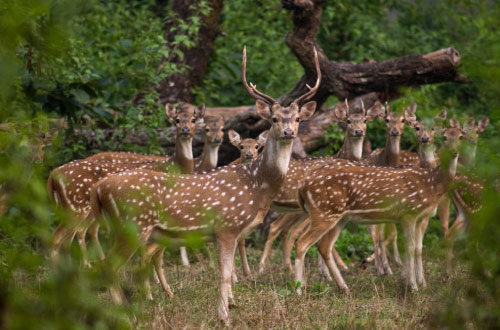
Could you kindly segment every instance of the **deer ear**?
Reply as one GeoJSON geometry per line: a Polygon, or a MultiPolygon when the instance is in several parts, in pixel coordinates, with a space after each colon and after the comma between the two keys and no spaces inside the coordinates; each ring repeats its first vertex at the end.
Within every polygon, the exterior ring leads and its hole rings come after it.
{"type": "Polygon", "coordinates": [[[166,115],[172,120],[174,120],[176,116],[177,112],[175,107],[172,104],[168,103],[165,105],[166,115]]]}
{"type": "Polygon", "coordinates": [[[380,113],[384,111],[384,108],[382,104],[378,101],[376,101],[372,107],[367,110],[366,115],[365,117],[367,121],[372,121],[376,119],[380,114],[380,113]]]}
{"type": "Polygon", "coordinates": [[[263,132],[258,136],[257,141],[261,147],[265,145],[267,140],[269,131],[267,130],[263,132]]]}
{"type": "Polygon", "coordinates": [[[204,117],[205,113],[205,108],[206,110],[205,104],[202,103],[194,109],[194,114],[197,119],[200,119],[204,117]]]}
{"type": "Polygon", "coordinates": [[[489,119],[490,118],[486,117],[482,119],[478,122],[478,123],[476,127],[476,131],[479,132],[483,132],[485,130],[489,123],[489,119]]]}
{"type": "Polygon", "coordinates": [[[438,119],[445,121],[443,120],[446,120],[447,116],[447,111],[446,109],[442,109],[438,116],[437,115],[438,119]]]}
{"type": "Polygon", "coordinates": [[[460,123],[454,118],[450,118],[449,123],[450,127],[453,128],[460,128],[460,123]]]}
{"type": "Polygon", "coordinates": [[[231,143],[233,145],[239,148],[239,145],[241,141],[241,138],[239,134],[235,131],[231,129],[231,130],[228,131],[228,136],[231,143]]]}
{"type": "Polygon", "coordinates": [[[347,119],[347,109],[342,105],[338,104],[334,109],[334,113],[336,118],[339,122],[345,122],[347,119]]]}
{"type": "Polygon", "coordinates": [[[301,122],[302,121],[309,120],[314,113],[316,108],[316,104],[318,104],[314,101],[310,101],[300,107],[299,114],[301,122]]]}
{"type": "Polygon", "coordinates": [[[257,112],[262,119],[269,120],[271,119],[272,114],[270,106],[266,103],[260,100],[257,100],[256,103],[257,112]]]}
{"type": "Polygon", "coordinates": [[[405,109],[404,114],[404,118],[410,126],[414,126],[417,122],[416,116],[415,114],[417,106],[417,104],[416,103],[412,103],[409,107],[405,109]]]}

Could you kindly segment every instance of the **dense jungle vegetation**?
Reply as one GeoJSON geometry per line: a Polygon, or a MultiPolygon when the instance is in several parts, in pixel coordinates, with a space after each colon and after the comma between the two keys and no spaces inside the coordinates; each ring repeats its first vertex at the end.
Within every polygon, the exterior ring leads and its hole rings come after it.
{"type": "MultiPolygon", "coordinates": [[[[9,208],[0,218],[0,329],[98,329],[131,328],[127,315],[132,311],[139,315],[141,328],[217,327],[213,307],[216,295],[214,247],[205,248],[195,243],[191,250],[199,261],[191,272],[178,266],[176,250],[168,254],[169,277],[177,297],[171,301],[158,290],[155,302],[147,301],[138,284],[151,271],[133,263],[125,281],[132,303],[128,306],[114,306],[105,288],[115,277],[99,264],[95,251],[90,251],[95,264],[90,270],[81,266],[78,245],[74,244],[57,267],[52,266],[48,258],[52,231],[59,222],[68,220],[68,215],[50,201],[45,187],[48,174],[54,167],[101,151],[90,146],[78,134],[80,128],[90,126],[108,149],[161,154],[162,148],[154,137],[144,146],[116,142],[124,132],[142,129],[150,133],[170,125],[159,99],[158,84],[171,75],[190,69],[182,63],[184,49],[198,45],[197,34],[203,23],[200,17],[213,11],[209,0],[194,1],[190,18],[182,19],[174,14],[167,1],[139,0],[81,1],[59,0],[0,0],[0,123],[9,123],[12,130],[0,131],[0,182],[9,187],[9,208]],[[33,161],[33,145],[39,141],[41,132],[47,136],[43,162],[33,161]],[[117,138],[107,142],[100,131],[110,128],[116,129],[117,138]],[[55,130],[52,119],[65,119],[66,128],[55,130]],[[165,25],[176,38],[165,42],[165,25]]],[[[456,270],[450,278],[444,272],[442,235],[438,221],[432,220],[424,242],[430,288],[412,298],[401,291],[396,278],[378,279],[368,266],[358,266],[359,274],[352,273],[346,277],[362,293],[346,298],[341,296],[334,284],[327,284],[318,276],[309,279],[310,290],[302,298],[294,295],[291,277],[276,266],[263,277],[244,281],[236,288],[235,326],[243,328],[375,327],[388,328],[497,328],[500,322],[500,240],[498,181],[500,170],[500,4],[490,0],[428,1],[368,1],[340,0],[325,3],[318,42],[330,59],[341,62],[361,62],[367,59],[378,61],[413,54],[422,54],[452,46],[460,51],[462,58],[461,73],[468,77],[468,84],[442,83],[399,89],[400,97],[390,103],[398,112],[406,105],[417,101],[419,118],[430,118],[444,108],[462,123],[470,116],[478,120],[488,115],[491,123],[480,138],[475,172],[491,183],[483,197],[483,207],[456,248],[456,270]],[[272,317],[265,313],[270,310],[278,310],[272,317]]],[[[283,40],[294,24],[278,0],[267,1],[226,1],[222,10],[219,35],[202,82],[192,92],[196,104],[204,102],[208,106],[239,106],[253,103],[241,83],[241,52],[244,45],[248,46],[251,63],[247,74],[268,94],[278,97],[293,87],[304,70],[283,40]]],[[[343,232],[337,247],[343,257],[357,265],[372,252],[369,236],[363,228],[353,226],[343,232]]],[[[342,143],[343,131],[333,122],[327,133],[328,147],[315,151],[317,155],[333,154],[342,143]]],[[[369,124],[368,137],[376,148],[384,145],[385,125],[379,120],[369,124]]],[[[255,266],[262,244],[257,234],[252,234],[250,260],[255,266]]],[[[416,150],[415,132],[407,128],[403,140],[403,148],[416,150]]],[[[325,105],[332,106],[340,100],[330,96],[325,105]]],[[[271,263],[279,263],[278,252],[273,252],[271,263]]]]}

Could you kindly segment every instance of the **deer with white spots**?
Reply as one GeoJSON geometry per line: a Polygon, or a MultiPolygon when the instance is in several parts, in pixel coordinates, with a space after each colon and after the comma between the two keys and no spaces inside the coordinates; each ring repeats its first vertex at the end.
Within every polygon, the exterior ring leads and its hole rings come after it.
{"type": "MultiPolygon", "coordinates": [[[[320,166],[332,159],[345,159],[355,161],[361,160],[363,148],[363,141],[366,134],[367,122],[376,119],[379,114],[383,109],[382,103],[376,102],[370,109],[365,110],[363,102],[361,105],[363,111],[359,112],[350,111],[349,105],[346,99],[345,104],[338,104],[334,110],[336,121],[345,128],[344,142],[340,150],[332,157],[297,160],[292,159],[286,179],[274,203],[281,211],[286,211],[279,207],[284,206],[288,208],[289,213],[284,213],[275,221],[271,224],[263,253],[259,263],[259,273],[264,272],[266,261],[275,239],[282,233],[284,238],[282,244],[283,264],[292,270],[290,258],[293,244],[296,238],[308,224],[305,220],[304,214],[300,210],[297,200],[297,190],[300,184],[305,179],[305,173],[311,168],[315,166],[320,166]]],[[[342,265],[343,269],[347,270],[347,267],[335,249],[332,251],[338,263],[342,265]]],[[[330,274],[325,273],[326,277],[330,274]]]]}
{"type": "Polygon", "coordinates": [[[460,128],[452,127],[443,130],[443,134],[446,138],[444,152],[448,155],[446,165],[428,169],[408,167],[402,168],[385,168],[337,164],[332,163],[310,171],[304,183],[299,190],[299,198],[301,206],[308,214],[311,220],[311,224],[298,240],[296,245],[295,278],[298,282],[303,283],[304,258],[307,251],[312,245],[319,241],[319,250],[325,261],[339,288],[345,292],[350,292],[330,253],[330,252],[343,226],[349,221],[365,224],[383,223],[388,221],[398,223],[402,226],[406,245],[406,257],[404,261],[404,275],[408,286],[413,290],[418,290],[418,284],[425,288],[424,273],[415,268],[415,257],[421,259],[422,246],[421,242],[423,234],[419,229],[422,220],[430,215],[447,192],[454,178],[458,160],[458,144],[464,134],[460,128]]]}
{"type": "MultiPolygon", "coordinates": [[[[109,176],[102,180],[92,188],[91,199],[93,215],[98,216],[103,213],[110,217],[115,228],[121,228],[127,220],[132,221],[138,226],[141,240],[145,246],[145,250],[153,258],[157,272],[161,267],[160,263],[163,250],[158,244],[158,237],[182,238],[186,234],[214,232],[217,243],[219,264],[219,287],[218,318],[228,324],[230,321],[228,304],[232,294],[231,278],[233,270],[234,255],[238,239],[244,237],[262,221],[286,176],[292,150],[292,143],[297,134],[299,122],[311,118],[317,104],[313,101],[307,102],[318,90],[321,78],[317,51],[313,50],[317,74],[316,84],[305,94],[299,97],[288,106],[282,106],[274,99],[257,90],[256,85],[246,83],[246,48],[243,52],[242,75],[243,84],[250,95],[256,99],[256,109],[262,119],[270,122],[271,126],[264,149],[255,161],[246,164],[223,167],[206,174],[184,175],[177,176],[149,171],[132,171],[109,176]]],[[[115,255],[121,255],[122,263],[112,265],[112,271],[117,272],[122,265],[134,254],[136,247],[129,246],[123,238],[117,237],[116,243],[113,249],[115,255]]],[[[124,299],[119,284],[115,283],[110,290],[113,300],[120,304],[124,299]]],[[[121,230],[115,229],[115,234],[120,236],[121,230]]],[[[158,274],[161,280],[163,274],[158,274]]]]}
{"type": "MultiPolygon", "coordinates": [[[[53,233],[53,240],[52,259],[56,261],[59,250],[63,244],[70,244],[76,234],[82,253],[84,263],[88,265],[88,259],[85,238],[87,225],[85,220],[90,210],[89,195],[92,185],[109,174],[140,168],[144,168],[162,171],[167,171],[174,167],[180,168],[181,172],[189,173],[193,172],[193,160],[191,143],[194,135],[196,121],[204,117],[204,104],[191,112],[178,111],[167,103],[166,108],[167,115],[176,122],[176,151],[172,157],[149,160],[143,160],[138,157],[150,157],[146,155],[123,153],[105,153],[94,155],[101,157],[101,161],[83,159],[70,162],[55,169],[50,173],[47,184],[49,195],[56,203],[70,211],[74,216],[74,223],[66,224],[60,224],[53,233]],[[135,157],[135,162],[123,162],[126,157],[135,157]]],[[[89,232],[91,238],[96,245],[101,257],[103,256],[98,239],[98,227],[92,227],[89,232]]]]}
{"type": "Polygon", "coordinates": [[[193,111],[179,109],[168,103],[165,105],[167,117],[175,123],[176,131],[176,139],[175,148],[173,156],[166,156],[151,155],[127,152],[102,152],[86,158],[85,161],[107,161],[116,163],[144,162],[149,161],[171,161],[176,164],[181,172],[188,174],[193,173],[193,163],[192,142],[194,135],[196,123],[203,120],[206,105],[202,104],[194,108],[193,111]]]}
{"type": "MultiPolygon", "coordinates": [[[[257,139],[248,138],[244,139],[234,130],[228,130],[228,136],[231,144],[240,150],[240,157],[229,164],[231,165],[244,164],[252,161],[257,158],[259,151],[265,145],[269,131],[265,131],[260,134],[257,139]]],[[[243,272],[247,277],[252,275],[248,262],[245,244],[245,239],[243,236],[238,243],[238,249],[240,256],[243,272]]],[[[238,280],[235,269],[233,272],[233,283],[237,282],[238,280]]]]}

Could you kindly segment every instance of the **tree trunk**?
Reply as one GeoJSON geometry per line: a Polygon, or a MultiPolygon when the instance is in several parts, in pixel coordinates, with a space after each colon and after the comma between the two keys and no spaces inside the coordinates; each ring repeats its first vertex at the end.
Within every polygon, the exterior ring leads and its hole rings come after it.
{"type": "MultiPolygon", "coordinates": [[[[184,46],[177,47],[184,55],[182,58],[174,54],[169,58],[164,60],[188,67],[181,73],[176,73],[169,76],[159,84],[158,89],[160,96],[160,102],[164,104],[168,102],[172,103],[181,101],[186,102],[193,102],[192,89],[200,84],[205,72],[210,57],[213,51],[214,43],[215,39],[220,32],[219,26],[220,18],[223,7],[223,0],[210,0],[211,12],[206,16],[201,15],[202,24],[195,39],[196,46],[188,48],[184,46]]],[[[165,33],[164,37],[167,44],[171,44],[178,33],[175,19],[178,18],[185,21],[192,17],[199,6],[200,0],[172,0],[172,9],[174,16],[165,26],[165,33]]],[[[166,5],[161,1],[157,1],[158,9],[166,5]]]]}

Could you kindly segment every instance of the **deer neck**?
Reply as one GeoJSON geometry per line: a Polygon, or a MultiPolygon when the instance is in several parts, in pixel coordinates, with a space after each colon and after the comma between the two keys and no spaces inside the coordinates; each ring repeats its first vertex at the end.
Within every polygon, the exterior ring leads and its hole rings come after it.
{"type": "Polygon", "coordinates": [[[420,144],[419,149],[420,167],[425,168],[432,168],[436,167],[437,163],[435,155],[435,146],[432,144],[428,145],[424,145],[420,144]]]}
{"type": "Polygon", "coordinates": [[[399,166],[400,142],[400,135],[396,136],[392,136],[389,134],[387,134],[385,147],[383,152],[381,155],[382,164],[379,165],[392,166],[399,166]]]}
{"type": "Polygon", "coordinates": [[[218,152],[220,145],[221,144],[213,144],[208,141],[205,141],[202,153],[200,156],[201,162],[201,168],[205,171],[207,171],[213,169],[217,167],[218,157],[218,152]]]}
{"type": "Polygon", "coordinates": [[[433,181],[432,186],[438,187],[442,187],[446,191],[449,183],[453,180],[455,176],[458,163],[458,157],[459,159],[458,153],[449,160],[448,168],[445,168],[441,165],[434,168],[433,173],[433,177],[434,177],[433,181]]]}
{"type": "Polygon", "coordinates": [[[177,137],[175,146],[175,150],[173,158],[174,163],[181,168],[182,173],[189,174],[193,173],[194,164],[193,163],[192,142],[192,138],[177,137]]]}
{"type": "Polygon", "coordinates": [[[345,159],[349,160],[358,161],[362,159],[363,145],[364,137],[353,137],[346,135],[342,146],[335,156],[337,158],[345,159]]]}
{"type": "Polygon", "coordinates": [[[292,140],[277,140],[272,133],[270,133],[265,146],[262,152],[257,159],[249,164],[250,172],[254,178],[254,181],[260,191],[261,191],[260,196],[270,202],[279,191],[287,173],[292,151],[292,140]]]}

